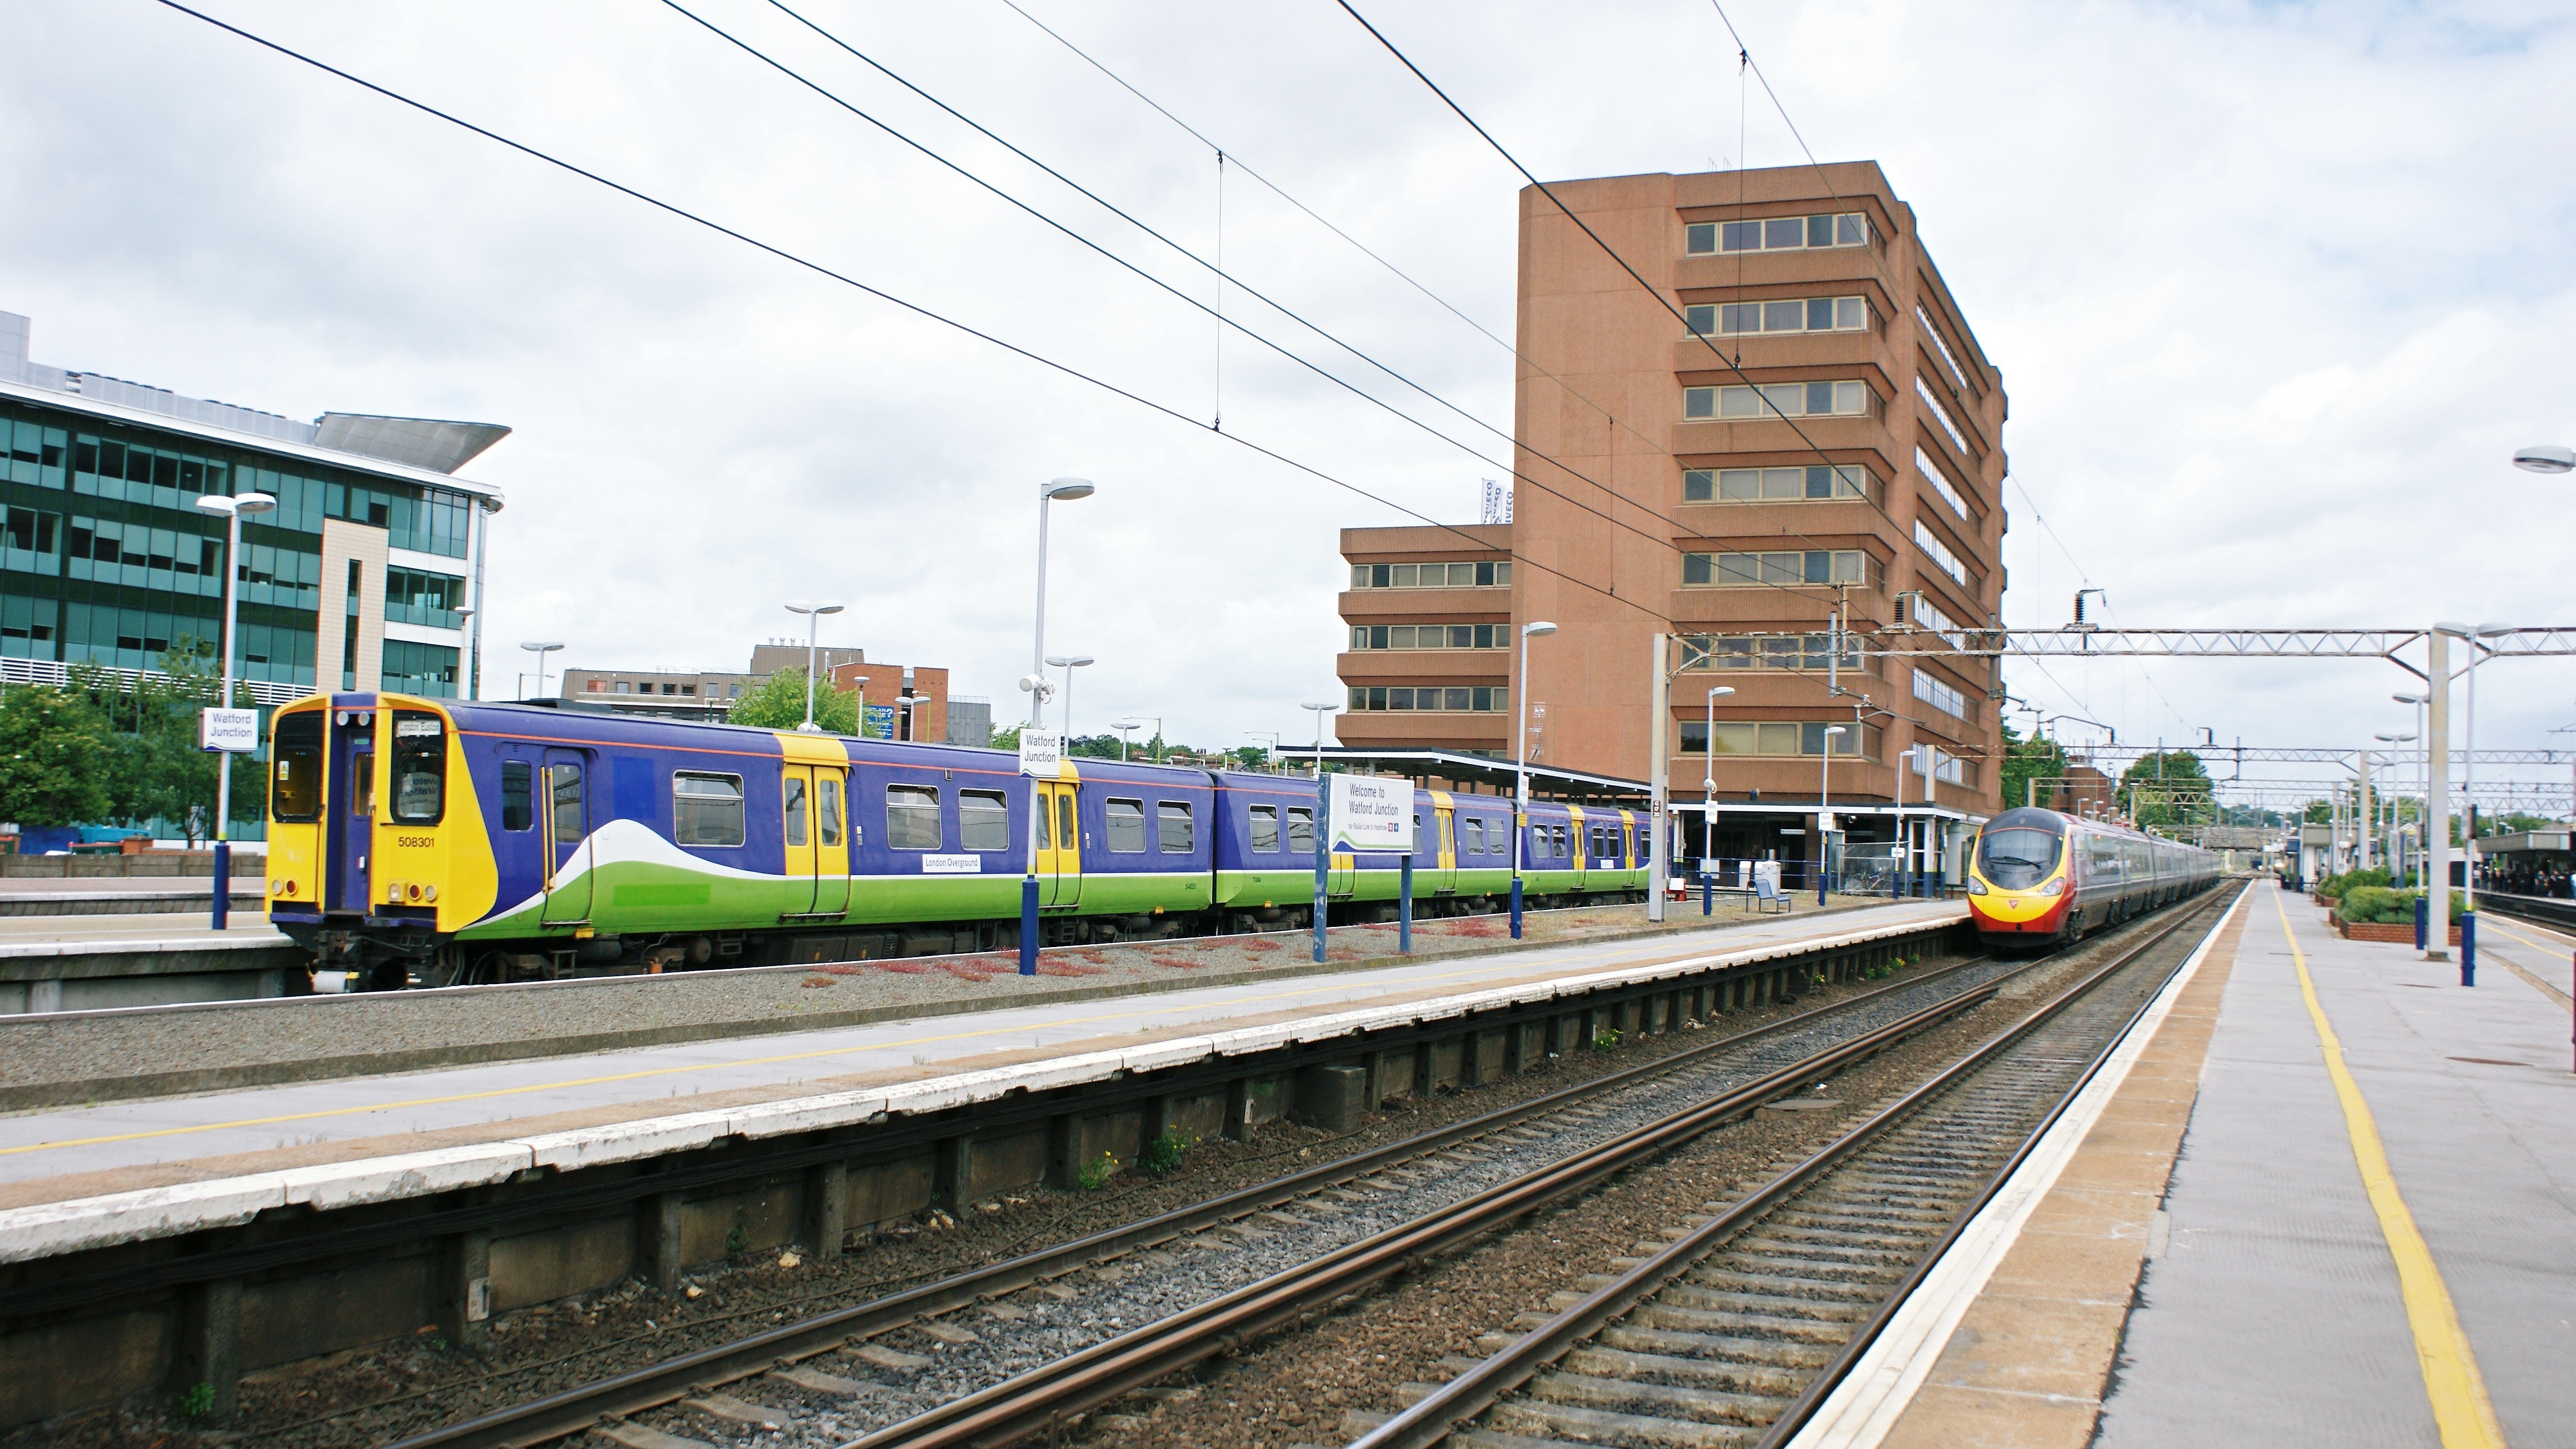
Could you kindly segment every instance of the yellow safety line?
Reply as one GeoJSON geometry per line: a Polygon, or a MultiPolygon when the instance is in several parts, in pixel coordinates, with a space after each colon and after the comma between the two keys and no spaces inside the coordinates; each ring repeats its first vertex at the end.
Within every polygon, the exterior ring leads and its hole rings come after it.
{"type": "MultiPolygon", "coordinates": [[[[895,1049],[988,1036],[1017,1035],[1029,1030],[1024,1024],[828,1049],[652,1069],[503,1088],[194,1125],[0,1147],[0,1156],[159,1138],[508,1097],[562,1089],[895,1049]]],[[[1324,984],[1244,998],[1226,1005],[1250,1005],[1316,995],[1346,988],[1324,984]]],[[[1409,978],[1396,987],[1491,974],[1491,964],[1409,978]]],[[[1137,1019],[1139,1008],[1064,1019],[1043,1024],[1052,1027],[1137,1019]]],[[[1648,959],[1631,954],[1602,963],[1593,970],[1609,970],[1648,959]]]]}
{"type": "Polygon", "coordinates": [[[2469,1342],[2438,1268],[2398,1189],[2371,1112],[2345,1062],[2341,1046],[2321,1003],[2278,892],[2274,904],[2342,1111],[2365,1190],[2394,1259],[2428,1397],[2444,1449],[2502,1449],[2505,1441],[2469,1342]]]}

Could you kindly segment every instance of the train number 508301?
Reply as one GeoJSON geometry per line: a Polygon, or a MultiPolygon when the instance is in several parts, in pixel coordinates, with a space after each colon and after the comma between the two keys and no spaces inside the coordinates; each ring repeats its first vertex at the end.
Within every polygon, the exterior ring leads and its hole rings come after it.
{"type": "Polygon", "coordinates": [[[435,843],[435,837],[408,835],[398,835],[397,844],[401,847],[432,847],[435,843]]]}

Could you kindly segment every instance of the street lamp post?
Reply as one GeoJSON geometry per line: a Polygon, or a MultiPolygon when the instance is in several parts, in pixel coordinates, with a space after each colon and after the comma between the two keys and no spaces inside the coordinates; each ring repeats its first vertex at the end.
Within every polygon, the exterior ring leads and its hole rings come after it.
{"type": "MultiPolygon", "coordinates": [[[[2409,738],[2419,741],[2419,749],[2414,752],[2419,769],[2419,792],[2430,788],[2426,776],[2429,769],[2429,764],[2421,742],[2425,733],[2425,720],[2424,711],[2429,695],[2422,693],[2402,692],[2391,695],[2395,702],[2410,704],[2415,708],[2415,734],[2409,738]]],[[[2410,865],[2410,873],[2419,889],[2422,885],[2420,857],[2410,865]]],[[[2419,829],[2422,821],[2423,802],[2419,799],[2419,829]]]]}
{"type": "MultiPolygon", "coordinates": [[[[463,606],[451,611],[458,616],[460,633],[471,629],[476,609],[470,606],[463,606]]],[[[479,671],[469,668],[466,683],[466,697],[470,700],[479,699],[479,671]]]]}
{"type": "Polygon", "coordinates": [[[546,698],[546,685],[547,655],[567,647],[560,641],[523,641],[519,647],[536,655],[538,667],[538,688],[533,697],[539,699],[546,698]]]}
{"type": "Polygon", "coordinates": [[[1835,739],[1847,733],[1846,726],[1830,725],[1824,729],[1823,749],[1820,756],[1820,804],[1818,816],[1818,904],[1825,904],[1830,881],[1831,838],[1834,833],[1830,827],[1830,760],[1835,739]]]}
{"type": "Polygon", "coordinates": [[[868,737],[866,691],[871,678],[867,676],[853,676],[856,694],[857,727],[856,734],[861,738],[868,737]]]}
{"type": "MultiPolygon", "coordinates": [[[[196,500],[199,508],[222,515],[226,521],[226,545],[224,566],[220,706],[229,711],[234,703],[234,668],[242,517],[272,511],[278,501],[270,494],[254,492],[234,496],[206,495],[196,500]]],[[[230,859],[229,838],[231,751],[219,752],[214,848],[214,881],[211,924],[218,932],[228,928],[230,889],[230,859]]]]}
{"type": "Polygon", "coordinates": [[[801,732],[819,732],[814,716],[819,664],[818,630],[820,617],[841,612],[845,606],[837,602],[788,602],[784,606],[789,612],[807,617],[809,621],[809,656],[807,697],[804,721],[798,727],[801,732]]]}
{"type": "Polygon", "coordinates": [[[1712,915],[1715,877],[1713,831],[1718,812],[1714,778],[1714,710],[1717,699],[1735,693],[1731,686],[1715,686],[1707,690],[1703,809],[1703,853],[1700,864],[1704,916],[1712,915]]]}
{"type": "MultiPolygon", "coordinates": [[[[2466,680],[2465,690],[2462,800],[2463,904],[2461,927],[2461,973],[2463,986],[2475,985],[2476,873],[2479,857],[2476,835],[2477,810],[2474,798],[2475,678],[2481,655],[2493,651],[2483,641],[2511,633],[2514,625],[2490,622],[2473,625],[2437,623],[2436,632],[2463,639],[2470,655],[2462,671],[2466,680]]],[[[2431,919],[2446,920],[2448,896],[2444,895],[2445,914],[2431,919]]],[[[2440,884],[2447,891],[2447,879],[2440,884]]]]}
{"type": "MultiPolygon", "coordinates": [[[[2415,742],[2417,735],[2409,733],[2376,733],[2373,738],[2383,743],[2396,744],[2415,742]]],[[[2393,801],[2389,806],[2391,813],[2390,833],[2392,842],[2398,842],[2393,801]]],[[[2402,865],[2404,860],[2401,842],[2392,844],[2392,853],[2402,865]]],[[[2373,829],[2377,829],[2377,822],[2374,818],[2373,829]]]]}
{"type": "Polygon", "coordinates": [[[1096,662],[1092,656],[1067,656],[1047,656],[1043,662],[1049,666],[1061,668],[1065,671],[1064,694],[1065,698],[1060,727],[1069,744],[1072,736],[1071,726],[1073,691],[1073,670],[1080,667],[1086,667],[1096,662]]]}
{"type": "Polygon", "coordinates": [[[1074,477],[1058,477],[1040,487],[1040,519],[1036,581],[1036,606],[1031,677],[1022,682],[1032,695],[1031,728],[1042,728],[1043,722],[1045,653],[1043,646],[1046,617],[1046,576],[1050,507],[1053,500],[1073,501],[1091,496],[1096,489],[1090,480],[1074,477]]]}
{"type": "Polygon", "coordinates": [[[1514,677],[1516,721],[1516,782],[1509,912],[1509,934],[1513,940],[1523,936],[1523,839],[1527,828],[1528,782],[1526,763],[1529,704],[1528,671],[1528,640],[1554,634],[1559,626],[1549,621],[1533,621],[1520,629],[1518,669],[1514,677]]]}
{"type": "Polygon", "coordinates": [[[899,714],[898,738],[910,743],[914,737],[914,724],[917,708],[928,697],[909,691],[898,696],[897,703],[899,714]]]}
{"type": "Polygon", "coordinates": [[[1315,763],[1316,801],[1314,813],[1314,858],[1313,937],[1312,960],[1319,964],[1326,960],[1328,919],[1329,817],[1329,788],[1323,770],[1323,741],[1326,718],[1341,707],[1338,703],[1305,703],[1300,706],[1315,713],[1315,763]]]}

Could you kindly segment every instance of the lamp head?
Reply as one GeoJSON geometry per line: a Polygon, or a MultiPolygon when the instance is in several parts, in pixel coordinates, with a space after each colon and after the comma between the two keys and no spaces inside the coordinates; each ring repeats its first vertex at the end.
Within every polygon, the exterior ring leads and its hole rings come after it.
{"type": "Polygon", "coordinates": [[[1550,635],[1557,632],[1558,626],[1552,621],[1536,621],[1525,625],[1521,632],[1524,638],[1550,635]]]}
{"type": "Polygon", "coordinates": [[[1724,696],[1729,696],[1736,692],[1732,686],[1715,686],[1708,690],[1708,698],[1713,699],[1724,696]]]}
{"type": "Polygon", "coordinates": [[[2484,639],[2494,638],[2517,631],[2515,626],[2509,623],[2493,622],[2483,622],[2472,627],[2471,632],[2474,636],[2484,639]]]}
{"type": "Polygon", "coordinates": [[[564,643],[560,641],[523,641],[520,646],[525,650],[541,653],[559,650],[565,647],[564,643]]]}
{"type": "Polygon", "coordinates": [[[2435,632],[2446,636],[2465,638],[2472,632],[2472,625],[2455,621],[2437,622],[2433,627],[2435,632]]]}
{"type": "Polygon", "coordinates": [[[233,511],[241,515],[254,515],[274,510],[279,503],[275,496],[259,492],[250,492],[235,496],[233,500],[233,511]]]}
{"type": "Polygon", "coordinates": [[[1307,710],[1325,713],[1337,711],[1343,707],[1337,702],[1332,703],[1303,703],[1300,707],[1307,710]]]}
{"type": "Polygon", "coordinates": [[[2531,472],[2548,475],[2562,475],[2576,470],[2576,449],[2561,445],[2533,445],[2516,450],[2513,459],[2515,467],[2531,472]]]}
{"type": "Polygon", "coordinates": [[[2425,694],[2415,693],[2394,693],[2391,697],[2395,702],[2418,705],[2426,703],[2429,697],[2425,694]]]}
{"type": "Polygon", "coordinates": [[[1095,490],[1095,485],[1089,480],[1076,477],[1058,477],[1041,486],[1041,498],[1047,500],[1071,501],[1091,496],[1095,490]]]}
{"type": "Polygon", "coordinates": [[[1846,727],[1839,725],[1831,725],[1826,727],[1824,732],[1828,737],[1842,735],[1848,732],[1846,727]]]}

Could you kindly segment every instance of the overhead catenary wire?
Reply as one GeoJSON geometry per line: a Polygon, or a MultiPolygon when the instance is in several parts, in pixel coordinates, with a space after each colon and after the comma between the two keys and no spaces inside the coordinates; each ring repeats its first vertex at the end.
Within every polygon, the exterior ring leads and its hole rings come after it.
{"type": "MultiPolygon", "coordinates": [[[[648,206],[878,300],[1224,441],[1482,548],[1486,545],[1465,527],[1445,522],[1237,433],[1217,433],[1188,414],[1069,364],[1002,338],[824,264],[404,94],[176,0],[156,0],[160,4],[248,42],[648,206]]],[[[1526,565],[1656,618],[1651,609],[1601,586],[1531,559],[1526,565]]]]}
{"type": "MultiPolygon", "coordinates": [[[[768,0],[771,6],[817,36],[1185,258],[1215,274],[1221,288],[1227,283],[1398,383],[1474,425],[1550,464],[1574,479],[1651,517],[1655,522],[1690,539],[1719,543],[1732,536],[1701,532],[1519,440],[1365,352],[1197,253],[929,92],[780,0],[768,0]]],[[[1211,315],[1221,331],[1231,328],[1340,388],[1473,457],[1582,511],[1678,554],[1687,551],[1668,534],[1654,533],[1573,497],[1411,415],[1170,285],[786,65],[672,0],[662,0],[667,6],[801,85],[1181,301],[1211,315]]],[[[1782,527],[1783,535],[1817,549],[1824,545],[1767,509],[1758,509],[1782,527]]],[[[1802,597],[1811,587],[1757,579],[1763,587],[1802,597]]],[[[1222,164],[1232,156],[1212,144],[1222,164]]]]}
{"type": "MultiPolygon", "coordinates": [[[[1489,329],[1456,305],[1244,162],[1239,153],[1222,151],[1230,167],[1249,177],[1512,356],[1522,364],[1651,449],[1679,464],[1681,460],[1663,443],[1489,329]]],[[[1201,144],[1216,150],[1218,143],[1171,111],[1129,80],[1012,0],[1001,2],[1095,70],[1201,144]]],[[[1736,535],[1717,535],[1691,530],[1654,508],[1567,468],[1567,472],[1693,537],[1712,541],[1736,535]]],[[[1779,513],[1752,500],[1740,505],[1780,526],[1784,535],[1814,547],[1822,544],[1779,513]]],[[[1531,452],[1562,468],[1567,465],[1532,448],[1531,452]]],[[[1794,593],[1807,591],[1772,585],[1794,593]]]]}

